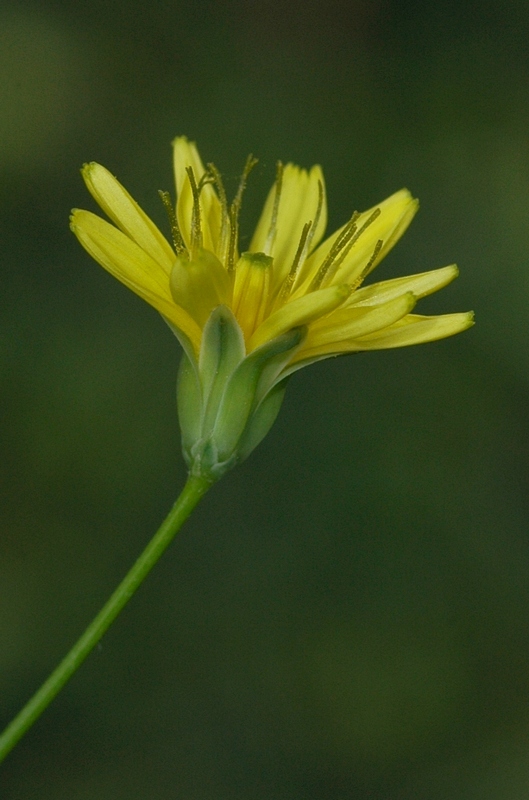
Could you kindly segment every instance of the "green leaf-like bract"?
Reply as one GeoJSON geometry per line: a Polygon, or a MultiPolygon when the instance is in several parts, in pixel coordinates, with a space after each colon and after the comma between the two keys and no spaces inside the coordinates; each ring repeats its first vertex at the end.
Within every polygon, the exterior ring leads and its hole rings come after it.
{"type": "Polygon", "coordinates": [[[306,328],[295,328],[266,343],[246,356],[243,334],[233,313],[225,306],[218,306],[211,314],[204,328],[199,360],[187,349],[183,356],[179,374],[177,392],[183,451],[191,473],[216,480],[229,469],[249,455],[270,429],[281,406],[286,386],[282,373],[306,335],[306,328]]]}

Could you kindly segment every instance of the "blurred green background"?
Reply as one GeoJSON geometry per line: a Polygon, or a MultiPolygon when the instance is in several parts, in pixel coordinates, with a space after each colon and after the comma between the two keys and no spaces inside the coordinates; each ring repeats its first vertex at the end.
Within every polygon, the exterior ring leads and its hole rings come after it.
{"type": "Polygon", "coordinates": [[[0,333],[1,462],[0,605],[0,720],[6,723],[69,647],[123,575],[167,511],[185,478],[173,397],[179,347],[159,316],[87,258],[67,228],[71,206],[94,208],[78,174],[82,162],[96,159],[113,171],[162,227],[166,220],[156,190],[172,188],[170,141],[180,133],[198,141],[205,160],[215,160],[233,190],[248,151],[260,157],[245,199],[242,227],[247,240],[279,159],[325,169],[330,209],[329,230],[405,185],[421,199],[422,211],[377,277],[405,275],[459,261],[462,277],[419,307],[424,313],[476,310],[478,324],[469,333],[431,345],[327,361],[294,376],[277,424],[252,457],[215,487],[99,648],[6,762],[0,774],[2,800],[446,800],[516,800],[529,795],[529,255],[529,6],[526,0],[412,2],[353,0],[115,2],[0,3],[0,223],[2,250],[0,333]]]}

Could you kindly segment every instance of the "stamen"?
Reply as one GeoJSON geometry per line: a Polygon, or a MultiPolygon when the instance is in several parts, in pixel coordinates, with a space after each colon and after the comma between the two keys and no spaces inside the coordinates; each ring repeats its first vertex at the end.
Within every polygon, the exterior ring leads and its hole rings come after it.
{"type": "Polygon", "coordinates": [[[318,203],[315,216],[313,221],[306,224],[303,229],[299,246],[295,256],[294,262],[290,272],[286,279],[285,284],[280,295],[280,299],[285,300],[292,290],[301,266],[302,266],[311,250],[311,245],[318,225],[322,210],[323,204],[323,183],[318,179],[318,203]]]}
{"type": "Polygon", "coordinates": [[[299,268],[302,256],[306,250],[306,244],[313,226],[313,222],[307,222],[304,226],[301,235],[298,247],[289,273],[285,279],[279,295],[279,304],[283,304],[290,294],[299,268]]]}
{"type": "Polygon", "coordinates": [[[191,246],[192,250],[191,257],[194,258],[197,250],[201,248],[203,243],[201,225],[200,190],[203,186],[203,175],[198,187],[197,185],[193,169],[190,165],[186,169],[189,180],[193,197],[193,208],[191,226],[191,246]]]}
{"type": "Polygon", "coordinates": [[[214,183],[214,178],[207,170],[202,176],[200,180],[198,185],[198,189],[199,195],[204,187],[206,185],[214,183]]]}
{"type": "Polygon", "coordinates": [[[275,242],[277,231],[277,220],[283,180],[284,167],[281,161],[278,160],[276,170],[276,178],[275,185],[276,189],[275,193],[274,202],[269,230],[265,244],[264,251],[265,253],[270,255],[275,242]]]}
{"type": "Polygon", "coordinates": [[[355,290],[359,287],[365,278],[369,273],[372,269],[373,265],[377,258],[383,245],[383,240],[379,239],[376,244],[373,252],[369,260],[363,269],[360,275],[354,283],[352,288],[355,290]]]}
{"type": "Polygon", "coordinates": [[[248,177],[251,171],[258,162],[251,153],[247,159],[242,174],[237,192],[229,210],[230,232],[227,265],[228,272],[232,272],[235,268],[235,253],[238,240],[239,220],[239,215],[242,203],[242,196],[246,187],[248,177]]]}
{"type": "Polygon", "coordinates": [[[334,276],[354,245],[369,226],[380,216],[381,212],[379,208],[376,208],[362,226],[358,230],[356,224],[359,215],[356,211],[352,218],[336,241],[324,262],[311,286],[311,291],[315,288],[320,288],[324,279],[330,280],[334,276]]]}
{"type": "Polygon", "coordinates": [[[327,280],[334,276],[354,245],[362,234],[373,221],[380,215],[381,211],[377,208],[371,215],[361,228],[356,232],[340,254],[339,258],[336,259],[332,266],[332,275],[327,274],[327,280]]]}
{"type": "Polygon", "coordinates": [[[159,194],[167,214],[169,221],[173,245],[178,256],[186,252],[186,248],[178,225],[176,213],[171,201],[170,192],[159,190],[159,194]]]}
{"type": "Polygon", "coordinates": [[[346,246],[357,230],[356,221],[360,215],[355,211],[352,217],[341,232],[332,246],[327,256],[324,260],[310,286],[308,291],[314,291],[320,287],[329,269],[342,249],[346,246]]]}
{"type": "Polygon", "coordinates": [[[222,178],[220,173],[214,164],[211,162],[206,165],[216,187],[218,192],[221,205],[221,226],[219,236],[219,243],[218,252],[220,255],[220,260],[224,263],[226,258],[229,238],[229,223],[227,198],[222,178]]]}

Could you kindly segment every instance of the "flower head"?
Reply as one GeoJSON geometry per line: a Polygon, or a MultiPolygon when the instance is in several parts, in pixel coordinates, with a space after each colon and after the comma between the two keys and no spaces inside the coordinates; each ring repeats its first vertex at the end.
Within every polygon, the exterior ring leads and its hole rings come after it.
{"type": "Polygon", "coordinates": [[[173,142],[177,201],[174,209],[167,192],[161,194],[171,222],[172,246],[122,186],[104,167],[93,163],[84,166],[82,175],[93,197],[114,224],[109,223],[89,211],[73,210],[70,227],[93,258],[162,314],[183,345],[185,353],[179,381],[179,409],[186,457],[193,470],[216,477],[250,452],[268,431],[279,409],[287,376],[311,362],[345,353],[397,347],[431,341],[463,331],[473,323],[471,313],[426,317],[411,313],[418,299],[443,287],[457,276],[456,265],[364,286],[365,279],[404,233],[419,205],[404,188],[368,211],[354,214],[338,231],[322,241],[328,215],[322,170],[316,165],[308,172],[291,164],[280,165],[247,252],[238,253],[239,210],[248,176],[256,161],[249,156],[234,200],[229,204],[220,174],[214,164],[203,165],[195,145],[182,136],[173,142]]]}

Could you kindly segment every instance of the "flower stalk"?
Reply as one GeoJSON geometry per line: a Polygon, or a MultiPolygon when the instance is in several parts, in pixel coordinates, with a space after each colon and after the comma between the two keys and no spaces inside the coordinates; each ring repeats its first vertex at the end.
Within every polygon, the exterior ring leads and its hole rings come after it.
{"type": "Polygon", "coordinates": [[[44,711],[81,665],[109,628],[155,565],[172,541],[189,515],[213,483],[204,477],[190,476],[178,498],[164,521],[141,555],[97,615],[61,662],[0,736],[0,763],[4,759],[44,711]]]}

